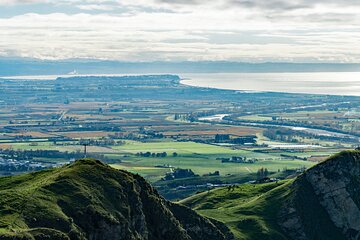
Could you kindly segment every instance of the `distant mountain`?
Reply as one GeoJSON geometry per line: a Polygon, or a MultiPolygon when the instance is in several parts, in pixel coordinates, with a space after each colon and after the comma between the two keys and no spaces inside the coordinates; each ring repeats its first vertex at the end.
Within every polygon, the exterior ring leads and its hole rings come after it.
{"type": "Polygon", "coordinates": [[[82,74],[129,74],[134,73],[138,74],[151,73],[171,73],[175,74],[186,73],[213,73],[260,72],[348,72],[360,71],[360,64],[321,63],[250,63],[222,61],[178,62],[128,62],[112,61],[90,60],[73,60],[51,61],[45,61],[33,59],[15,58],[0,58],[0,76],[43,75],[53,75],[73,73],[82,74]]]}
{"type": "Polygon", "coordinates": [[[88,240],[136,239],[159,240],[163,239],[186,240],[230,239],[232,236],[226,226],[219,222],[202,217],[190,209],[164,200],[142,177],[123,171],[114,169],[96,160],[79,160],[72,164],[63,167],[19,176],[0,178],[0,240],[43,240],[47,239],[56,240],[88,240]]]}
{"type": "Polygon", "coordinates": [[[336,155],[310,169],[294,180],[283,181],[276,183],[270,183],[255,185],[248,184],[234,189],[225,189],[215,190],[209,193],[204,193],[185,199],[182,203],[195,209],[200,213],[206,216],[211,216],[226,223],[234,233],[237,239],[265,240],[270,239],[278,240],[282,239],[305,240],[360,240],[360,151],[347,151],[336,155]]]}

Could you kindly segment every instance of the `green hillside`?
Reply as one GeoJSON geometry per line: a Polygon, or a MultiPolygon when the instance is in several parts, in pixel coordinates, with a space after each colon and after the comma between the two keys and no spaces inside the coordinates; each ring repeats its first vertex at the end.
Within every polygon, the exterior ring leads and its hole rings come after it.
{"type": "Polygon", "coordinates": [[[205,216],[214,218],[226,224],[234,234],[237,239],[310,239],[326,240],[357,239],[360,235],[360,225],[356,225],[360,222],[360,183],[360,151],[348,151],[335,155],[324,162],[315,166],[294,180],[286,180],[278,183],[252,184],[241,185],[232,190],[225,188],[199,194],[181,201],[181,203],[190,207],[205,216]]]}
{"type": "Polygon", "coordinates": [[[63,167],[24,175],[0,178],[0,240],[43,240],[47,239],[58,240],[74,240],[139,239],[160,240],[164,239],[186,240],[229,239],[274,240],[288,239],[301,240],[355,240],[360,238],[360,151],[345,151],[334,156],[310,169],[295,179],[263,184],[246,184],[235,187],[218,189],[196,195],[182,201],[180,205],[166,201],[140,176],[124,171],[115,169],[96,160],[84,159],[63,167]],[[189,208],[196,210],[199,214],[189,208]]]}
{"type": "Polygon", "coordinates": [[[38,240],[49,239],[53,240],[78,239],[170,239],[226,239],[227,230],[225,226],[215,221],[212,222],[189,209],[166,201],[141,177],[124,171],[114,169],[96,160],[85,159],[77,161],[70,165],[60,168],[12,177],[0,178],[0,239],[38,240]]]}
{"type": "Polygon", "coordinates": [[[211,217],[223,222],[230,228],[238,239],[286,239],[281,232],[276,223],[277,212],[283,199],[290,193],[292,180],[276,183],[268,183],[255,185],[253,184],[245,184],[238,187],[233,190],[229,190],[225,188],[202,193],[186,199],[181,202],[181,203],[190,207],[205,216],[211,217]]]}

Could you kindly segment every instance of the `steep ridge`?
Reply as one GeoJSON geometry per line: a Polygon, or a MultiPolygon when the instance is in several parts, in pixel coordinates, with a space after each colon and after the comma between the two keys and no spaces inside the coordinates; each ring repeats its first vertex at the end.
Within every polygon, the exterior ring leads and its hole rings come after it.
{"type": "Polygon", "coordinates": [[[220,189],[197,195],[184,200],[181,203],[190,207],[205,216],[212,217],[225,223],[232,231],[237,239],[262,239],[327,240],[360,240],[360,151],[345,151],[331,157],[327,160],[311,168],[294,180],[288,180],[279,182],[254,185],[248,184],[240,186],[234,190],[220,189]]]}
{"type": "Polygon", "coordinates": [[[286,233],[293,239],[360,239],[360,151],[347,151],[336,155],[312,168],[307,171],[294,182],[293,187],[293,192],[290,198],[285,201],[284,205],[279,214],[279,224],[286,233]]]}
{"type": "Polygon", "coordinates": [[[116,170],[96,160],[85,159],[77,161],[70,165],[59,168],[13,177],[0,178],[0,239],[38,240],[49,239],[55,240],[76,239],[100,240],[105,239],[170,239],[179,240],[226,239],[230,236],[226,227],[220,223],[202,217],[190,209],[165,201],[142,177],[124,171],[116,170]]]}

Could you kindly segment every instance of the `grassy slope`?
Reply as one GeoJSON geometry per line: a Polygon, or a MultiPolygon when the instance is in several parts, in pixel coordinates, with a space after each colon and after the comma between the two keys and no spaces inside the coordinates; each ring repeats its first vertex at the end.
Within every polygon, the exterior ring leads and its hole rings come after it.
{"type": "MultiPolygon", "coordinates": [[[[325,240],[334,239],[344,239],[340,229],[336,228],[325,209],[321,206],[312,186],[302,174],[296,180],[286,180],[278,183],[270,183],[255,185],[246,184],[240,186],[233,191],[228,191],[226,188],[214,190],[208,193],[204,192],[181,201],[181,203],[194,209],[204,216],[211,217],[223,222],[232,230],[237,239],[249,239],[254,240],[259,239],[286,239],[286,237],[277,224],[280,209],[286,204],[292,202],[295,209],[301,219],[305,233],[309,239],[321,239],[325,240]]],[[[360,157],[360,151],[344,151],[329,158],[328,160],[321,163],[308,170],[307,174],[311,174],[312,168],[322,168],[323,172],[329,179],[335,170],[333,166],[340,166],[344,164],[343,168],[346,169],[347,164],[359,161],[360,157]],[[327,167],[330,172],[326,171],[327,167]]],[[[351,189],[355,189],[352,197],[354,201],[359,201],[358,189],[360,180],[356,178],[351,189]]],[[[351,165],[355,167],[358,165],[351,165]]]]}
{"type": "MultiPolygon", "coordinates": [[[[0,192],[1,196],[0,203],[1,207],[0,230],[4,232],[9,230],[12,231],[18,229],[22,229],[27,227],[26,223],[23,220],[22,215],[28,210],[28,204],[31,200],[36,199],[39,193],[37,190],[45,184],[51,184],[58,175],[58,169],[51,169],[53,170],[48,170],[19,176],[2,178],[0,180],[0,192]]],[[[42,199],[41,204],[44,205],[46,210],[57,212],[57,208],[50,204],[51,196],[47,195],[47,199],[42,199]]]]}
{"type": "MultiPolygon", "coordinates": [[[[67,239],[66,233],[73,239],[78,239],[83,233],[79,226],[87,232],[94,228],[91,224],[100,224],[105,223],[111,225],[120,223],[124,225],[131,220],[128,215],[132,199],[137,199],[138,194],[151,194],[151,188],[142,180],[136,176],[129,173],[117,171],[95,160],[79,160],[74,164],[60,168],[12,177],[0,178],[0,240],[7,236],[16,235],[18,238],[23,235],[30,239],[38,231],[42,234],[49,232],[50,239],[67,239]],[[139,184],[145,185],[138,188],[139,184]]],[[[147,204],[153,206],[162,201],[155,196],[147,204]]],[[[178,226],[172,226],[175,232],[178,226]]],[[[157,215],[162,216],[163,211],[157,215]]]]}
{"type": "Polygon", "coordinates": [[[17,236],[21,234],[27,235],[27,232],[35,226],[52,227],[53,226],[66,232],[73,231],[78,233],[78,229],[64,212],[65,208],[63,209],[59,206],[59,202],[65,203],[72,202],[72,209],[81,208],[83,204],[87,204],[88,206],[92,207],[95,212],[106,214],[105,209],[112,206],[104,206],[99,198],[101,189],[94,185],[94,189],[90,189],[85,175],[92,175],[93,179],[102,179],[102,182],[111,181],[111,176],[107,179],[103,177],[101,173],[96,171],[90,171],[92,163],[89,160],[89,166],[85,165],[76,164],[61,168],[43,171],[12,177],[0,178],[0,232],[4,232],[8,234],[15,231],[17,236]]]}
{"type": "Polygon", "coordinates": [[[257,185],[246,184],[239,187],[232,191],[226,188],[214,190],[207,193],[202,193],[181,201],[181,203],[190,207],[196,210],[201,214],[208,217],[214,218],[225,223],[233,232],[237,239],[249,239],[253,240],[260,239],[264,240],[269,239],[286,239],[277,225],[276,222],[278,210],[282,202],[291,192],[290,187],[292,180],[288,180],[277,183],[269,183],[257,185]]]}
{"type": "MultiPolygon", "coordinates": [[[[222,232],[207,219],[200,216],[190,209],[167,202],[141,177],[128,172],[116,170],[96,160],[88,159],[82,159],[64,167],[28,174],[11,177],[0,178],[0,240],[13,239],[20,240],[42,240],[47,239],[58,240],[109,239],[138,239],[142,236],[146,236],[150,239],[172,239],[176,240],[191,239],[217,239],[224,239],[222,232]],[[181,213],[187,211],[186,216],[181,213]]],[[[226,229],[225,225],[220,227],[226,229]]]]}

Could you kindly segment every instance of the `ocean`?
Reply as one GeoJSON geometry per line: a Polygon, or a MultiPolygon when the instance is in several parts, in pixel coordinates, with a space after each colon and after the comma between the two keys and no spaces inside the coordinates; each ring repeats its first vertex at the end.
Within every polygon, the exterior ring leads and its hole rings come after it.
{"type": "Polygon", "coordinates": [[[299,93],[316,94],[339,95],[347,95],[360,96],[360,72],[302,72],[300,73],[219,73],[197,74],[182,74],[182,83],[187,85],[201,87],[236,90],[243,91],[268,92],[278,92],[299,93]]]}

